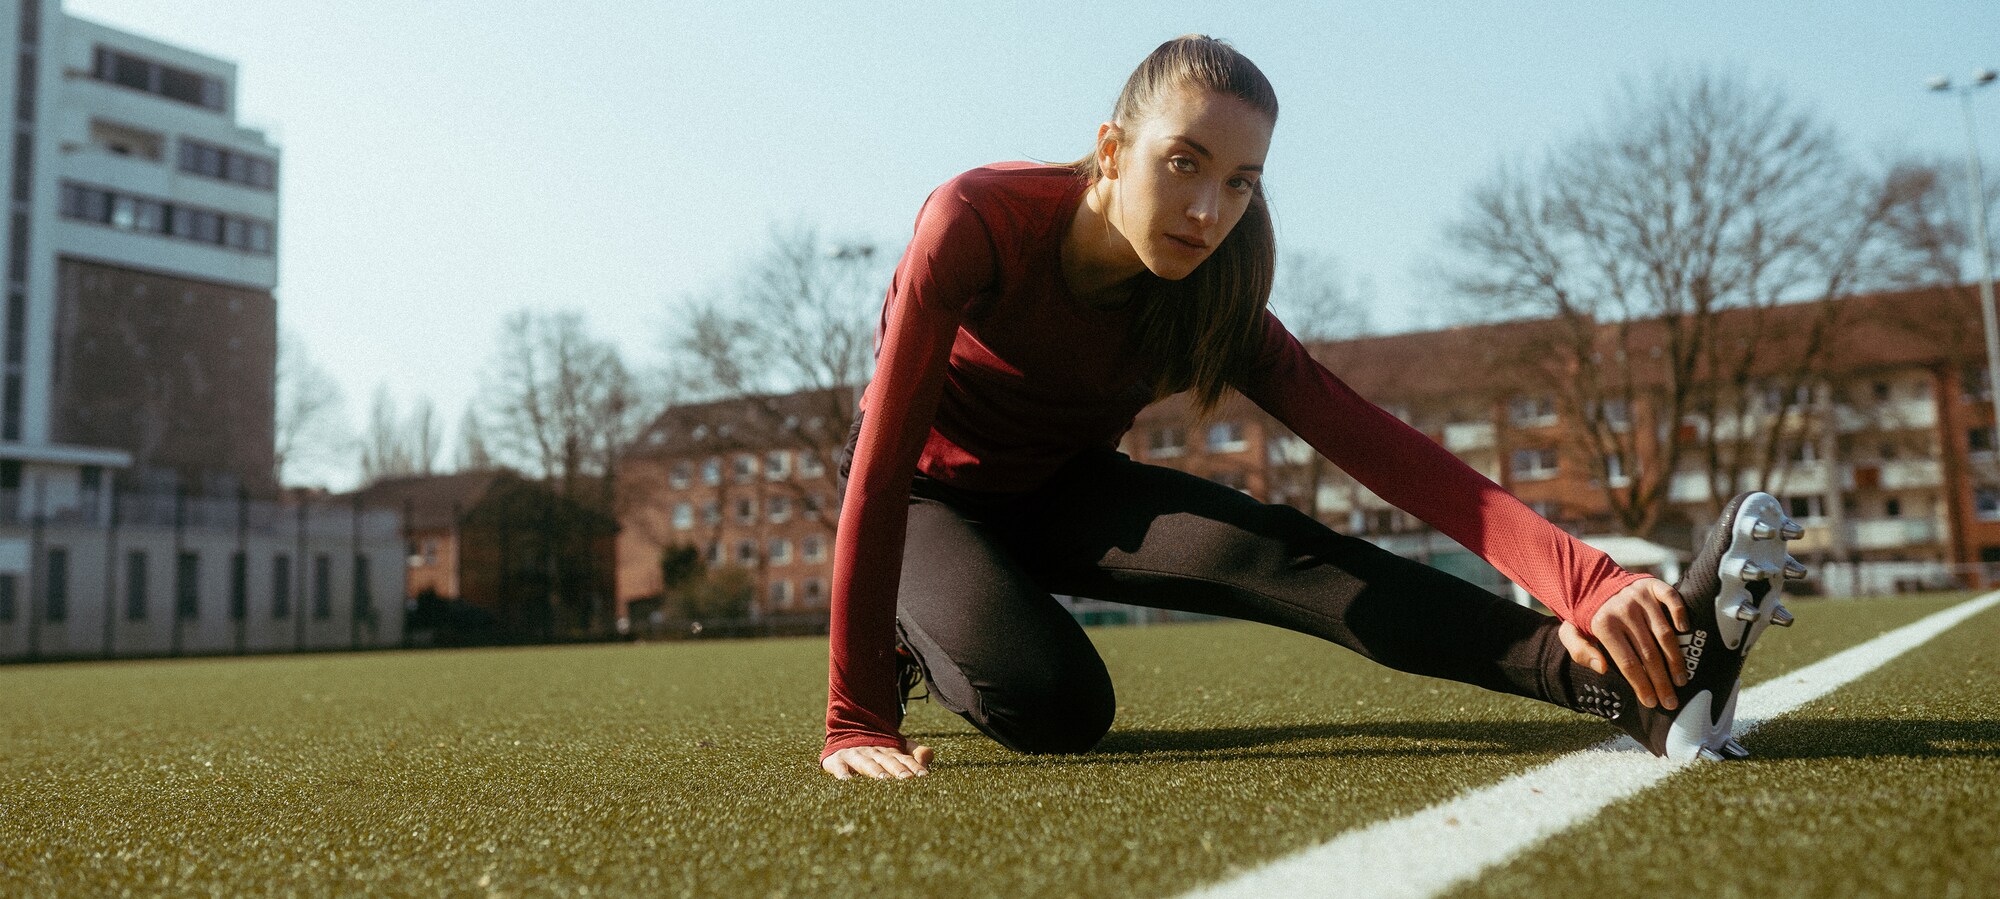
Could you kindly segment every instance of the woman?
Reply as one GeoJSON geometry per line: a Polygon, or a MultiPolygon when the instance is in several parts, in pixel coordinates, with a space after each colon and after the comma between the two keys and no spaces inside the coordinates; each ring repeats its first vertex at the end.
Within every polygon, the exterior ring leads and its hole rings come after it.
{"type": "MultiPolygon", "coordinates": [[[[900,737],[901,699],[920,671],[937,700],[1004,745],[1022,752],[1087,751],[1108,730],[1115,705],[1110,680],[1090,642],[1051,592],[1260,621],[1324,637],[1397,669],[1457,680],[1611,717],[1644,741],[1670,720],[1689,686],[1676,633],[1690,630],[1687,603],[1662,581],[1627,572],[1562,532],[1416,431],[1359,397],[1317,363],[1265,308],[1276,254],[1261,182],[1278,103],[1254,64],[1223,42],[1191,35],[1164,43],[1134,71],[1088,157],[1070,166],[997,164],[957,176],[928,198],[884,304],[875,373],[850,442],[832,593],[830,692],[823,769],[837,777],[904,778],[926,774],[934,753],[900,737]],[[1178,471],[1135,463],[1114,449],[1138,412],[1152,401],[1184,391],[1206,413],[1235,388],[1373,491],[1479,553],[1554,609],[1561,622],[1327,528],[1290,507],[1263,505],[1234,490],[1178,471]]],[[[1740,655],[1709,666],[1732,687],[1740,655]]]]}

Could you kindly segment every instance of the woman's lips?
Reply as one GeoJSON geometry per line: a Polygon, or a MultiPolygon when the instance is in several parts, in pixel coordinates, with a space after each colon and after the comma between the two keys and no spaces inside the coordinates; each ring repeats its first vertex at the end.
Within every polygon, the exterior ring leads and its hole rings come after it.
{"type": "Polygon", "coordinates": [[[1168,233],[1167,238],[1171,241],[1193,252],[1206,252],[1209,248],[1206,243],[1198,239],[1168,233]]]}

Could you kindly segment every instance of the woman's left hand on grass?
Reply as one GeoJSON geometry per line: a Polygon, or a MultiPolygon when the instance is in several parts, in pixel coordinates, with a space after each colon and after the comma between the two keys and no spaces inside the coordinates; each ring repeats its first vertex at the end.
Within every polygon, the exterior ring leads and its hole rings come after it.
{"type": "Polygon", "coordinates": [[[1642,704],[1651,707],[1662,705],[1671,710],[1678,706],[1674,687],[1685,683],[1686,671],[1677,633],[1688,629],[1686,606],[1678,593],[1661,579],[1647,577],[1629,584],[1604,603],[1591,620],[1592,634],[1586,635],[1568,621],[1562,624],[1558,635],[1574,661],[1602,674],[1608,672],[1608,664],[1615,664],[1642,704]]]}

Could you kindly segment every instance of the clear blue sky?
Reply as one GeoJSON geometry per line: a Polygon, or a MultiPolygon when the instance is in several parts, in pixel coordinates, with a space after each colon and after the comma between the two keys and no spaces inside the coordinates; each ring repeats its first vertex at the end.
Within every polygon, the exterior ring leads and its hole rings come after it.
{"type": "MultiPolygon", "coordinates": [[[[1377,326],[1397,330],[1436,322],[1439,303],[1422,273],[1472,186],[1505,159],[1530,157],[1596,118],[1622,79],[1690,65],[1722,65],[1776,81],[1838,125],[1858,153],[1964,152],[1957,103],[1922,90],[1926,76],[2000,66],[2000,2],[1355,3],[737,3],[344,0],[329,4],[237,0],[67,0],[69,12],[238,62],[240,117],[283,147],[279,317],[343,385],[356,424],[379,383],[404,400],[428,394],[453,423],[474,394],[502,315],[525,306],[580,309],[639,366],[656,361],[671,300],[724,285],[775,223],[808,218],[838,236],[874,240],[899,252],[928,189],[966,168],[1005,158],[1069,159],[1081,154],[1132,66],[1162,40],[1191,30],[1227,38],[1258,62],[1277,87],[1283,108],[1266,175],[1284,247],[1327,251],[1378,289],[1377,326]]],[[[1979,102],[1988,165],[2000,165],[2000,87],[1979,102]]]]}

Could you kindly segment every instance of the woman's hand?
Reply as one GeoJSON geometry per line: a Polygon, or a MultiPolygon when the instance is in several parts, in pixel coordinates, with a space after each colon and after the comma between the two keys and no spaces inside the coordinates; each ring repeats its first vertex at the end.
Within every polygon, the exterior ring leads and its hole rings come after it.
{"type": "Polygon", "coordinates": [[[1663,581],[1648,576],[1625,587],[1602,605],[1591,621],[1593,635],[1586,635],[1569,622],[1563,622],[1558,635],[1574,661],[1603,675],[1608,669],[1606,658],[1620,670],[1641,703],[1649,708],[1660,704],[1671,710],[1679,706],[1674,687],[1685,683],[1686,671],[1677,633],[1688,629],[1686,608],[1679,594],[1663,581]]]}
{"type": "Polygon", "coordinates": [[[903,779],[927,775],[930,762],[936,754],[929,746],[917,746],[911,753],[904,753],[892,747],[864,746],[844,748],[822,759],[822,768],[837,778],[845,780],[858,774],[880,779],[903,779]]]}

